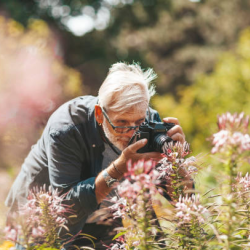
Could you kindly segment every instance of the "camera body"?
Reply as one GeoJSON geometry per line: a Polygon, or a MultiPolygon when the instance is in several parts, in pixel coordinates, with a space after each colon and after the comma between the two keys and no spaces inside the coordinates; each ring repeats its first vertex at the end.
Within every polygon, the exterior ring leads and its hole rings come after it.
{"type": "Polygon", "coordinates": [[[136,141],[146,138],[147,140],[147,144],[142,148],[137,151],[138,153],[153,152],[163,152],[162,150],[162,146],[163,146],[165,142],[170,142],[173,140],[168,136],[166,135],[167,131],[176,125],[174,123],[154,122],[144,122],[139,126],[139,130],[135,132],[129,143],[129,145],[136,141]]]}

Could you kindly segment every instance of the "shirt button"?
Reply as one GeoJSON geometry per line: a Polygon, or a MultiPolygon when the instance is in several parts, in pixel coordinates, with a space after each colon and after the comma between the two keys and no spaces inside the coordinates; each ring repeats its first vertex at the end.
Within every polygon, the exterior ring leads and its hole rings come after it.
{"type": "Polygon", "coordinates": [[[94,145],[93,143],[92,147],[96,147],[95,143],[94,145]]]}

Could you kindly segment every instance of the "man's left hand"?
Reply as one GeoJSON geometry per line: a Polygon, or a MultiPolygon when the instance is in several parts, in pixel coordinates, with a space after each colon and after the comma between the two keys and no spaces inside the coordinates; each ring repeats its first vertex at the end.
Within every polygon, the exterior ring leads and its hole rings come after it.
{"type": "Polygon", "coordinates": [[[167,135],[173,139],[174,141],[178,141],[182,143],[186,142],[185,141],[185,135],[182,129],[182,128],[179,123],[178,119],[173,117],[165,117],[167,118],[163,118],[163,121],[167,123],[174,123],[175,125],[174,127],[170,129],[167,133],[167,135]]]}

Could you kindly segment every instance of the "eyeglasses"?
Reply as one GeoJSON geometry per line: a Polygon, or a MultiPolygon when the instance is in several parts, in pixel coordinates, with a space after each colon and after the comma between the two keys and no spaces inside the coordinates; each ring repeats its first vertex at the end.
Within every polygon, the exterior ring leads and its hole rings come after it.
{"type": "Polygon", "coordinates": [[[139,128],[139,126],[114,126],[109,118],[107,114],[103,108],[101,108],[103,113],[103,114],[108,121],[111,126],[115,132],[119,133],[121,134],[126,133],[132,130],[135,130],[139,128]]]}

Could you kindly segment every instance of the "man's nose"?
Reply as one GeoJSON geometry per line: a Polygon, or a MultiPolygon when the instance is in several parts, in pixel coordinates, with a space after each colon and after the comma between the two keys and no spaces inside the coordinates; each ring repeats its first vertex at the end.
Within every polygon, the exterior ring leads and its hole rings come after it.
{"type": "Polygon", "coordinates": [[[133,135],[135,131],[136,130],[131,130],[127,132],[126,135],[127,135],[131,138],[133,135]]]}

